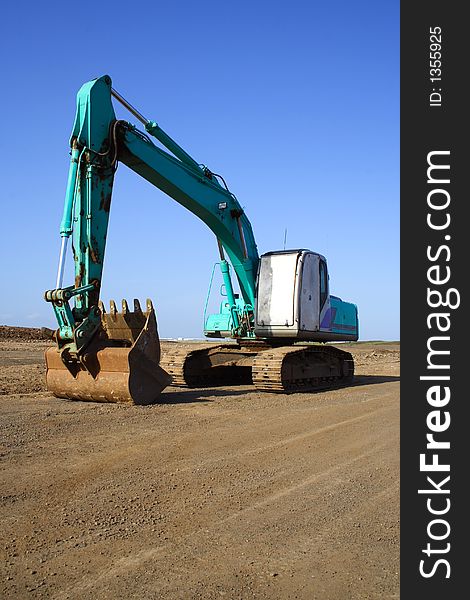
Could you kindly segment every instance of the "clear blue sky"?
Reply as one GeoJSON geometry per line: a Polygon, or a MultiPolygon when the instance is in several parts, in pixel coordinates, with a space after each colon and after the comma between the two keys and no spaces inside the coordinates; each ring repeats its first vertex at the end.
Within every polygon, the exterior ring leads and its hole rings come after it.
{"type": "MultiPolygon", "coordinates": [[[[1,269],[0,324],[56,327],[52,309],[42,299],[44,290],[55,286],[60,239],[59,230],[69,161],[68,142],[74,117],[76,92],[84,82],[106,73],[112,77],[114,87],[149,118],[155,120],[195,158],[223,175],[252,222],[260,253],[283,248],[286,227],[288,248],[307,247],[328,257],[331,292],[358,304],[362,339],[399,339],[399,1],[314,2],[309,0],[238,2],[56,2],[58,3],[8,2],[2,8],[2,70],[0,160],[1,188],[1,269]]],[[[103,300],[153,297],[161,336],[166,337],[201,337],[202,314],[212,266],[218,256],[214,235],[195,217],[121,164],[115,181],[102,293],[103,300]]],[[[67,283],[73,281],[70,260],[67,283]]],[[[118,116],[134,120],[118,108],[118,116]]]]}

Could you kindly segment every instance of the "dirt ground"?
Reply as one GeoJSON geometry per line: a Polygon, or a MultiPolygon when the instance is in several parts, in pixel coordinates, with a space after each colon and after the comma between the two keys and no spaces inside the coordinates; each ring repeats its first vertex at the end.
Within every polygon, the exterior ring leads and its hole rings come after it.
{"type": "Polygon", "coordinates": [[[0,328],[1,524],[0,598],[113,599],[296,599],[341,600],[390,599],[399,597],[399,343],[367,343],[348,345],[356,360],[357,377],[352,387],[313,394],[276,395],[258,392],[251,386],[188,390],[168,387],[158,405],[142,407],[64,401],[53,397],[45,390],[43,352],[48,343],[37,338],[37,331],[0,328]]]}

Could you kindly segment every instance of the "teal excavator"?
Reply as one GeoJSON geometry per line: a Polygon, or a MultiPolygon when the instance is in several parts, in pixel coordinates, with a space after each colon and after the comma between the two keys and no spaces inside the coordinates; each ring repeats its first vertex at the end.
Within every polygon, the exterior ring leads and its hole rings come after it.
{"type": "Polygon", "coordinates": [[[86,83],[78,92],[76,115],[70,142],[71,157],[62,222],[60,227],[61,247],[56,287],[45,292],[45,299],[52,304],[58,323],[54,336],[57,345],[46,350],[47,386],[56,396],[78,400],[146,404],[155,402],[167,385],[198,387],[252,383],[260,390],[288,392],[316,390],[350,383],[353,377],[354,365],[351,354],[324,342],[337,341],[354,341],[358,339],[357,307],[330,294],[327,264],[324,256],[306,249],[274,251],[259,256],[251,225],[242,207],[221,176],[196,161],[153,121],[147,119],[114,89],[110,77],[106,75],[86,83]],[[143,310],[136,299],[131,311],[124,299],[119,311],[112,300],[108,313],[100,299],[104,257],[114,177],[118,162],[124,164],[200,218],[215,235],[224,290],[219,313],[205,316],[204,335],[209,338],[222,338],[224,343],[209,342],[192,350],[175,343],[161,356],[155,312],[150,299],[143,310]],[[67,245],[71,237],[75,276],[74,284],[63,287],[67,245]],[[144,126],[145,132],[125,120],[116,119],[112,98],[124,106],[144,126]],[[233,274],[238,284],[238,292],[233,286],[233,274]]]}

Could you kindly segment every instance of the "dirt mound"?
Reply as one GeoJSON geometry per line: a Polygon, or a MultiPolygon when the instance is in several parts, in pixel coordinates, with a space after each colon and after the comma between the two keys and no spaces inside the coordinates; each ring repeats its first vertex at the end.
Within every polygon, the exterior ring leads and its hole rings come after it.
{"type": "Polygon", "coordinates": [[[30,340],[42,340],[46,337],[42,333],[40,328],[17,327],[0,325],[0,339],[30,340]]]}

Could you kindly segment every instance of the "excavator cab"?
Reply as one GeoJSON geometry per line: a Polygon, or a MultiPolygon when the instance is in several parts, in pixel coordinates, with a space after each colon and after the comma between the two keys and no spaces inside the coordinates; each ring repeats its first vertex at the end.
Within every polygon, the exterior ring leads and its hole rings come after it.
{"type": "Polygon", "coordinates": [[[269,252],[261,256],[259,265],[255,329],[257,336],[265,338],[283,338],[314,341],[358,341],[358,325],[357,308],[355,304],[345,302],[329,293],[329,279],[326,258],[320,254],[306,249],[288,250],[269,252]]]}

